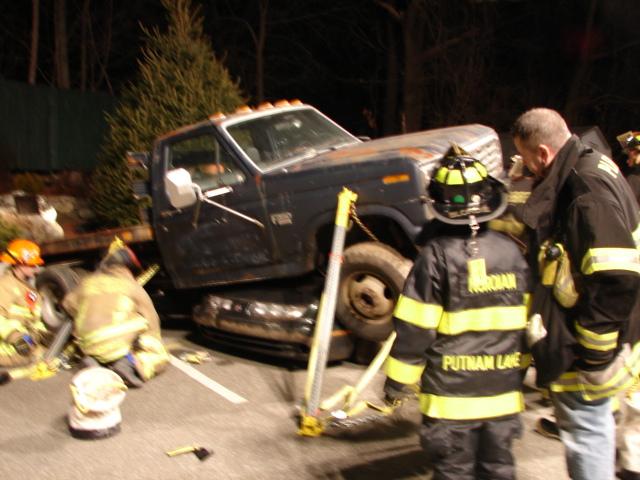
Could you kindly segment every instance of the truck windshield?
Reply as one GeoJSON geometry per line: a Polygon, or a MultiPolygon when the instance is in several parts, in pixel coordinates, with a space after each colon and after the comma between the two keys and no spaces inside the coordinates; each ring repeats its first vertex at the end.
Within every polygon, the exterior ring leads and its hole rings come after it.
{"type": "Polygon", "coordinates": [[[237,144],[254,163],[262,170],[268,170],[284,163],[289,163],[293,161],[312,157],[325,151],[339,148],[351,144],[360,142],[359,140],[313,109],[297,109],[254,118],[227,126],[227,131],[237,144]]]}

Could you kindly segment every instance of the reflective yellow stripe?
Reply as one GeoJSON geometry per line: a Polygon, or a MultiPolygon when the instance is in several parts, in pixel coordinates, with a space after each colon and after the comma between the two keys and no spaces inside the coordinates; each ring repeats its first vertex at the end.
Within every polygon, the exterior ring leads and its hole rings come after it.
{"type": "Polygon", "coordinates": [[[8,310],[8,315],[11,317],[17,317],[27,319],[32,318],[33,314],[32,310],[26,307],[20,306],[12,303],[8,310]]]}
{"type": "Polygon", "coordinates": [[[521,368],[525,369],[529,367],[531,364],[532,359],[532,355],[530,354],[522,354],[521,356],[521,360],[520,364],[521,368]]]}
{"type": "Polygon", "coordinates": [[[515,330],[525,328],[527,311],[524,305],[519,306],[491,307],[455,312],[444,312],[437,329],[437,332],[448,335],[455,335],[469,331],[515,330]]]}
{"type": "Polygon", "coordinates": [[[640,248],[640,224],[632,233],[632,237],[637,248],[640,248]]]}
{"type": "Polygon", "coordinates": [[[448,170],[448,173],[446,179],[446,184],[449,185],[463,185],[464,183],[463,179],[462,174],[459,170],[448,170]]]}
{"type": "Polygon", "coordinates": [[[558,380],[554,382],[550,385],[550,389],[555,392],[580,392],[586,400],[595,400],[606,397],[610,397],[621,391],[625,390],[631,387],[640,373],[640,342],[634,346],[634,347],[624,366],[617,371],[609,381],[600,385],[584,384],[580,383],[577,372],[567,372],[560,376],[558,380]]]}
{"type": "Polygon", "coordinates": [[[109,342],[87,345],[80,344],[80,347],[85,355],[92,356],[101,363],[109,363],[117,360],[125,356],[130,352],[131,348],[130,342],[118,339],[107,341],[109,342]]]}
{"type": "Polygon", "coordinates": [[[532,298],[530,294],[529,293],[525,293],[524,295],[523,302],[528,312],[531,306],[531,302],[532,298]]]}
{"type": "Polygon", "coordinates": [[[6,340],[7,338],[12,332],[17,331],[21,333],[28,333],[21,322],[17,320],[0,317],[0,339],[6,340]]]}
{"type": "Polygon", "coordinates": [[[470,169],[465,169],[463,174],[468,183],[474,183],[482,181],[482,177],[478,171],[474,168],[468,168],[470,169]]]}
{"type": "Polygon", "coordinates": [[[480,162],[476,161],[473,165],[475,168],[483,178],[487,176],[488,174],[488,172],[485,166],[480,162]]]}
{"type": "Polygon", "coordinates": [[[637,249],[623,248],[596,248],[588,250],[583,259],[581,265],[581,270],[583,274],[588,275],[598,271],[619,270],[625,270],[640,273],[640,263],[639,254],[637,249]]]}
{"type": "Polygon", "coordinates": [[[527,200],[531,194],[531,192],[525,191],[513,191],[508,194],[508,199],[509,203],[514,204],[524,204],[527,200]]]}
{"type": "Polygon", "coordinates": [[[408,385],[416,384],[420,381],[422,373],[424,369],[424,364],[416,365],[408,364],[399,360],[389,356],[385,364],[385,372],[389,378],[403,384],[408,385]]]}
{"type": "Polygon", "coordinates": [[[394,312],[394,316],[399,319],[425,329],[434,329],[438,326],[443,310],[441,306],[434,304],[427,304],[402,295],[400,295],[397,302],[394,312]]]}
{"type": "Polygon", "coordinates": [[[449,397],[422,393],[420,396],[420,408],[422,413],[428,417],[455,420],[468,420],[490,418],[522,412],[524,409],[524,399],[521,391],[513,391],[501,395],[481,397],[449,397]]]}
{"type": "Polygon", "coordinates": [[[82,337],[79,341],[81,348],[88,348],[92,345],[112,339],[116,339],[124,335],[144,331],[148,325],[147,321],[141,317],[137,317],[127,322],[116,325],[110,325],[99,329],[87,335],[82,337]]]}
{"type": "Polygon", "coordinates": [[[603,334],[599,334],[591,331],[581,326],[576,321],[575,326],[577,334],[577,341],[586,348],[599,351],[608,351],[614,349],[617,345],[618,335],[617,331],[603,334]]]}

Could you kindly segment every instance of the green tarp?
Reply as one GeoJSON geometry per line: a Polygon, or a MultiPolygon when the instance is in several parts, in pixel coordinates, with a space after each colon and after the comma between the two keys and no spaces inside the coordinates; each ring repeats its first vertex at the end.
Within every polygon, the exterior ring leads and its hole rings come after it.
{"type": "Polygon", "coordinates": [[[113,111],[116,101],[113,97],[103,94],[59,90],[51,87],[35,86],[0,79],[0,168],[17,171],[91,170],[96,164],[96,155],[107,127],[104,116],[105,112],[113,111]]]}

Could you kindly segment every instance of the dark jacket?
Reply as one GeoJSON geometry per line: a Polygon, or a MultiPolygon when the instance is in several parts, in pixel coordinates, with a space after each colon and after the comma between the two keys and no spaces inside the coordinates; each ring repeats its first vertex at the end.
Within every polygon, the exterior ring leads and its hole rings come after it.
{"type": "MultiPolygon", "coordinates": [[[[579,295],[578,303],[572,308],[566,310],[553,301],[534,299],[534,304],[547,322],[552,318],[562,322],[575,340],[570,352],[566,351],[563,355],[572,354],[574,362],[562,361],[565,366],[574,363],[572,370],[589,371],[606,369],[621,350],[624,344],[629,344],[633,351],[627,367],[631,370],[640,368],[639,322],[640,262],[638,256],[640,235],[638,206],[628,184],[614,162],[602,154],[584,145],[576,136],[572,136],[558,153],[545,179],[535,187],[524,208],[523,221],[533,232],[533,241],[539,246],[544,241],[551,238],[565,247],[571,261],[572,273],[579,295]]],[[[536,356],[536,364],[539,370],[556,367],[561,358],[540,359],[536,356]]],[[[566,383],[569,377],[580,383],[579,375],[564,376],[560,383],[566,383]]]]}
{"type": "Polygon", "coordinates": [[[387,379],[385,390],[392,396],[421,380],[420,406],[423,414],[431,418],[455,420],[474,420],[499,417],[519,413],[524,407],[521,390],[523,373],[530,360],[524,340],[526,321],[527,264],[515,243],[502,234],[487,230],[477,236],[478,254],[472,258],[468,227],[465,234],[457,236],[446,235],[432,240],[424,247],[407,279],[394,313],[394,322],[397,335],[386,366],[387,379]]]}
{"type": "Polygon", "coordinates": [[[628,173],[626,178],[637,201],[640,205],[640,166],[636,166],[632,167],[628,173]]]}

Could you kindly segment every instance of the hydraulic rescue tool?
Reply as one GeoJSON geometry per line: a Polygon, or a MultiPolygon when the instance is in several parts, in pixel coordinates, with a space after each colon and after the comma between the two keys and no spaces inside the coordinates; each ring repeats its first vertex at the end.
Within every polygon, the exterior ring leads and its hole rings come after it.
{"type": "MultiPolygon", "coordinates": [[[[346,425],[349,417],[361,413],[369,407],[380,413],[373,415],[376,419],[393,412],[396,407],[388,406],[380,407],[365,401],[359,401],[358,397],[369,384],[381,367],[388,355],[395,338],[395,331],[390,335],[360,379],[354,386],[346,385],[333,395],[321,402],[320,398],[331,338],[335,311],[336,299],[340,277],[340,271],[347,227],[351,210],[357,199],[357,195],[344,187],[339,195],[332,244],[324,290],[321,297],[308,364],[306,384],[298,434],[313,437],[321,435],[327,425],[346,425]],[[327,415],[327,411],[334,409],[342,400],[342,406],[327,415]]],[[[368,417],[364,419],[350,420],[353,422],[372,419],[368,417]]]]}
{"type": "Polygon", "coordinates": [[[327,274],[318,312],[308,364],[307,377],[305,389],[303,410],[301,414],[299,434],[309,436],[318,436],[322,431],[323,427],[318,416],[323,377],[326,366],[335,311],[337,292],[340,276],[340,271],[350,208],[352,203],[357,200],[357,194],[344,187],[339,195],[330,256],[327,274]]]}

